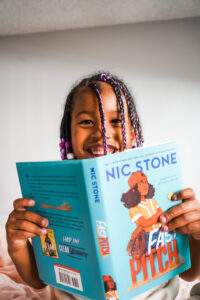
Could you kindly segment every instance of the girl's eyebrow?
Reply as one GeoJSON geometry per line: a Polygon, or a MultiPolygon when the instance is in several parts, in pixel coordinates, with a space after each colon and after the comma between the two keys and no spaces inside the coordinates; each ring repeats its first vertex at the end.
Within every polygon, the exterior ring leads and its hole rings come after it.
{"type": "Polygon", "coordinates": [[[75,118],[77,118],[82,114],[88,114],[92,115],[93,113],[93,111],[89,111],[86,110],[78,112],[75,116],[75,118]]]}
{"type": "MultiPolygon", "coordinates": [[[[75,118],[77,118],[82,114],[86,114],[93,115],[94,113],[94,111],[91,111],[86,110],[78,112],[75,116],[75,118]]],[[[112,113],[117,113],[115,112],[120,113],[120,110],[115,111],[117,110],[113,110],[109,112],[112,113]]]]}

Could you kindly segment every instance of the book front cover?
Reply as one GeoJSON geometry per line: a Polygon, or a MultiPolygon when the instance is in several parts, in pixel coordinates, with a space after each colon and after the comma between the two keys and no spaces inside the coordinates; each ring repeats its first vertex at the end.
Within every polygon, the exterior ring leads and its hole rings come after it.
{"type": "Polygon", "coordinates": [[[183,188],[181,174],[180,159],[176,143],[172,142],[165,144],[126,151],[126,152],[108,156],[99,159],[100,180],[103,187],[103,197],[106,220],[104,224],[105,230],[107,234],[109,244],[110,254],[104,257],[104,265],[108,260],[108,267],[111,259],[114,271],[106,270],[104,276],[106,299],[118,299],[128,300],[166,281],[190,267],[190,260],[188,240],[187,235],[181,235],[174,232],[164,232],[161,228],[159,221],[159,216],[171,207],[181,202],[171,201],[171,196],[183,188]]]}

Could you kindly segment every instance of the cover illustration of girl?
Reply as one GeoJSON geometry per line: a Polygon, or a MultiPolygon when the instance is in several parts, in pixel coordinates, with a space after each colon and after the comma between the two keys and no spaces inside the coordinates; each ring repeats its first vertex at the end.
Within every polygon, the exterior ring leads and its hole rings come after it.
{"type": "Polygon", "coordinates": [[[111,276],[105,275],[103,276],[104,286],[105,290],[106,300],[118,300],[118,296],[117,291],[116,284],[111,276]]]}
{"type": "Polygon", "coordinates": [[[136,230],[132,233],[131,238],[127,247],[127,251],[129,255],[137,259],[141,257],[144,253],[148,256],[150,254],[152,249],[156,247],[156,243],[149,245],[149,238],[150,238],[156,241],[158,237],[161,225],[158,221],[159,216],[163,213],[162,209],[159,206],[154,198],[153,198],[155,191],[154,187],[148,182],[147,177],[142,171],[138,171],[131,174],[128,181],[130,188],[127,192],[123,194],[121,200],[124,204],[125,207],[129,208],[129,214],[132,222],[135,222],[137,226],[136,230]]]}

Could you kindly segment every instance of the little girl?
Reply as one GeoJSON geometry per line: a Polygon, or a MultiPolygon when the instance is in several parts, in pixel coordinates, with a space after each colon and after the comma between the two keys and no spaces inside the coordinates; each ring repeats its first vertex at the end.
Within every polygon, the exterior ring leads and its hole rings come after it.
{"type": "MultiPolygon", "coordinates": [[[[83,159],[97,157],[122,151],[136,147],[141,147],[143,143],[143,137],[138,115],[134,103],[133,99],[128,89],[124,83],[116,77],[106,73],[100,73],[84,79],[72,89],[67,98],[61,125],[61,149],[62,159],[70,159],[68,158],[83,159]]],[[[26,207],[34,206],[34,200],[22,198],[14,201],[14,209],[9,216],[6,226],[7,233],[8,249],[10,255],[19,273],[25,282],[34,288],[40,289],[46,286],[39,278],[32,247],[28,239],[40,235],[46,235],[46,228],[48,225],[48,220],[39,215],[26,210],[26,207]]],[[[173,200],[183,199],[183,203],[172,208],[161,216],[160,219],[163,231],[170,231],[174,230],[178,233],[185,233],[189,235],[192,267],[179,276],[190,282],[200,275],[200,205],[196,199],[193,189],[185,189],[173,196],[173,200]]],[[[177,278],[173,279],[134,299],[175,299],[178,289],[177,278]]],[[[69,294],[57,290],[58,299],[80,299],[69,294]]]]}

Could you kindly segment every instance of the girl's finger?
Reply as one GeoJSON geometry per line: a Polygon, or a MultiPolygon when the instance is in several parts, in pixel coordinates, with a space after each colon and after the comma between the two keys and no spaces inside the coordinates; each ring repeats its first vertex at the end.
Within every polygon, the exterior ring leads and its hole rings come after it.
{"type": "Polygon", "coordinates": [[[178,216],[180,216],[188,212],[196,211],[200,211],[200,204],[197,200],[194,200],[190,201],[185,201],[182,203],[178,205],[173,207],[163,214],[160,218],[160,222],[163,224],[170,222],[172,220],[178,216]]]}
{"type": "Polygon", "coordinates": [[[198,221],[191,223],[184,226],[180,227],[175,230],[176,233],[181,234],[188,234],[192,235],[194,239],[200,239],[200,225],[198,221]]]}
{"type": "Polygon", "coordinates": [[[181,200],[194,200],[195,198],[195,193],[193,189],[191,188],[187,188],[180,191],[181,192],[175,193],[172,197],[172,201],[181,200]]]}
{"type": "Polygon", "coordinates": [[[26,247],[28,238],[32,238],[38,236],[38,234],[26,231],[20,230],[10,230],[8,231],[7,232],[8,250],[9,251],[14,252],[25,247],[26,247]]]}
{"type": "Polygon", "coordinates": [[[18,220],[22,221],[22,220],[31,222],[32,223],[36,224],[42,227],[44,227],[48,226],[49,223],[47,219],[33,212],[29,211],[14,211],[11,215],[10,219],[13,224],[18,220]]]}
{"type": "Polygon", "coordinates": [[[20,199],[16,199],[13,204],[15,210],[21,211],[25,211],[26,209],[26,207],[30,207],[34,205],[35,203],[36,202],[32,199],[24,198],[18,198],[20,199]]]}
{"type": "MultiPolygon", "coordinates": [[[[171,220],[171,221],[167,223],[162,225],[163,230],[168,231],[172,231],[187,225],[188,227],[190,226],[192,227],[195,221],[196,222],[199,224],[199,231],[200,229],[200,210],[196,210],[194,211],[190,211],[175,218],[171,220]]],[[[191,229],[192,231],[192,228],[191,229]]]]}
{"type": "Polygon", "coordinates": [[[181,227],[180,227],[173,231],[176,233],[179,234],[188,234],[188,230],[187,226],[183,226],[181,227]]]}
{"type": "Polygon", "coordinates": [[[12,239],[12,242],[15,243],[19,243],[19,240],[26,240],[30,238],[35,237],[42,234],[46,234],[45,232],[41,233],[40,234],[26,231],[22,230],[14,230],[13,232],[9,233],[8,238],[12,239]]]}
{"type": "Polygon", "coordinates": [[[44,228],[42,228],[33,223],[26,220],[16,220],[13,225],[11,230],[12,232],[15,231],[15,234],[21,235],[23,232],[27,232],[28,234],[32,234],[37,235],[46,234],[47,230],[44,228]]]}

